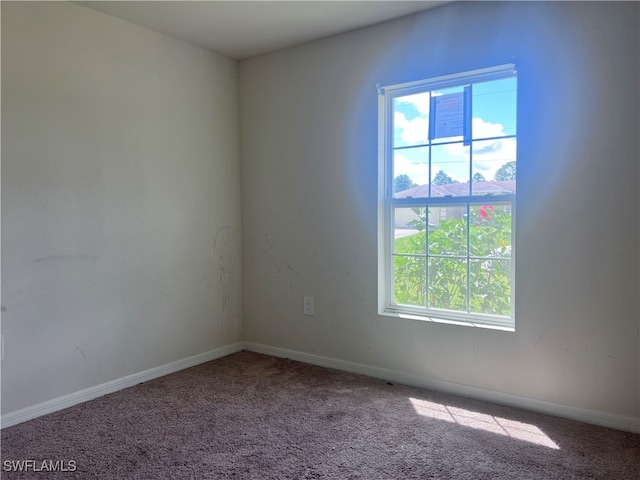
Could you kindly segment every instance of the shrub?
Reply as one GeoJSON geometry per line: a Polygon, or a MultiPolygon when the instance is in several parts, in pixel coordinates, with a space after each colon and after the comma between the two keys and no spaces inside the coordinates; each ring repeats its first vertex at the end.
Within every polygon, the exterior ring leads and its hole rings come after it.
{"type": "Polygon", "coordinates": [[[469,208],[470,218],[451,218],[440,221],[438,225],[425,228],[427,224],[426,209],[413,209],[419,219],[410,223],[419,232],[395,241],[394,294],[396,303],[457,311],[508,316],[511,312],[511,214],[508,206],[500,205],[479,206],[473,205],[469,208]]]}

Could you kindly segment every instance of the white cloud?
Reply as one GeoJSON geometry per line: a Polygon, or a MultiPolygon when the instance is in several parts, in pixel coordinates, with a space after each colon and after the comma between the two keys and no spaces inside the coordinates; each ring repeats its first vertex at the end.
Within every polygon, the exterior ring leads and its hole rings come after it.
{"type": "MultiPolygon", "coordinates": [[[[397,110],[394,114],[394,125],[397,136],[404,144],[412,145],[428,143],[428,93],[414,95],[396,98],[396,102],[403,105],[411,105],[420,115],[409,120],[403,112],[397,110]]],[[[487,180],[493,179],[496,172],[502,165],[516,158],[516,141],[512,138],[501,138],[475,143],[473,153],[474,171],[480,171],[487,180]]],[[[443,170],[454,179],[461,182],[468,182],[468,162],[465,168],[465,163],[468,159],[468,146],[458,143],[443,146],[447,158],[440,163],[432,163],[432,172],[443,170]]],[[[428,183],[428,166],[425,160],[418,160],[411,158],[411,149],[402,154],[395,154],[395,176],[403,174],[407,175],[416,183],[420,185],[428,183]]],[[[500,137],[506,135],[502,124],[488,122],[478,117],[473,117],[472,122],[474,137],[500,137]]]]}
{"type": "Polygon", "coordinates": [[[474,138],[483,137],[492,137],[503,136],[505,135],[504,128],[502,124],[496,124],[484,121],[482,118],[474,117],[472,120],[472,127],[474,138]]]}
{"type": "MultiPolygon", "coordinates": [[[[512,138],[502,138],[477,143],[473,152],[474,167],[482,172],[487,180],[493,179],[496,172],[503,164],[516,159],[516,140],[512,138]]],[[[501,136],[505,135],[503,124],[495,124],[487,122],[480,118],[473,118],[473,125],[474,136],[489,137],[501,136]]]]}
{"type": "Polygon", "coordinates": [[[421,117],[416,117],[411,120],[408,120],[405,115],[399,112],[395,112],[394,117],[394,127],[401,130],[400,133],[400,139],[405,143],[409,145],[423,144],[428,142],[428,122],[427,118],[421,117]]]}
{"type": "Polygon", "coordinates": [[[396,98],[396,103],[400,105],[409,105],[416,109],[420,116],[428,117],[429,111],[429,103],[430,101],[428,92],[424,92],[418,94],[410,95],[396,98]]]}
{"type": "MultiPolygon", "coordinates": [[[[516,158],[516,141],[512,138],[502,138],[475,143],[473,153],[474,171],[481,171],[484,177],[488,180],[493,179],[496,171],[504,164],[516,158]]],[[[503,125],[487,122],[480,118],[475,117],[472,121],[472,126],[475,137],[492,137],[505,135],[503,125]]],[[[468,148],[460,143],[452,144],[445,146],[449,161],[454,162],[457,160],[464,161],[468,154],[468,148]]],[[[465,175],[463,180],[457,178],[451,173],[448,174],[459,181],[467,181],[465,175]]],[[[434,172],[440,168],[433,165],[434,172]]]]}
{"type": "Polygon", "coordinates": [[[404,144],[409,145],[423,144],[428,142],[429,92],[425,92],[396,98],[395,103],[396,107],[408,106],[408,108],[397,109],[394,113],[394,127],[398,133],[399,138],[404,144]]]}
{"type": "Polygon", "coordinates": [[[412,181],[419,185],[423,185],[429,183],[428,168],[428,164],[425,162],[421,162],[410,158],[400,153],[396,153],[394,157],[394,177],[404,174],[408,175],[412,181]]]}

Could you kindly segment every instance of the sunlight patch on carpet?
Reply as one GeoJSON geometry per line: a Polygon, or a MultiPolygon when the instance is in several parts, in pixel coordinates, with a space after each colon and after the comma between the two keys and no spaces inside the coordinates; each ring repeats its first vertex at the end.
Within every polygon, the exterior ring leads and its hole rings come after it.
{"type": "Polygon", "coordinates": [[[457,424],[525,441],[553,449],[559,449],[559,446],[537,427],[533,425],[476,412],[464,409],[413,398],[409,398],[411,403],[418,414],[435,419],[457,424]]]}

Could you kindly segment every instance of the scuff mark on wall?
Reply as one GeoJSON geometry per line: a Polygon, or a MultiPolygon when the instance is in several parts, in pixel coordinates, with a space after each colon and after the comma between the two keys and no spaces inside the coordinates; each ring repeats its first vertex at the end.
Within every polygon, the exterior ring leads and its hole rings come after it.
{"type": "Polygon", "coordinates": [[[75,348],[80,352],[86,362],[87,358],[84,352],[77,346],[75,348]]]}
{"type": "Polygon", "coordinates": [[[274,278],[282,281],[278,283],[282,288],[279,293],[284,294],[288,284],[288,296],[294,298],[294,284],[297,284],[297,279],[300,275],[298,269],[294,267],[292,261],[285,257],[276,246],[276,244],[271,238],[268,232],[259,240],[262,242],[261,249],[261,256],[265,264],[272,265],[275,270],[274,274],[274,278]]]}
{"type": "Polygon", "coordinates": [[[265,240],[268,244],[266,249],[262,251],[263,255],[270,251],[273,248],[274,244],[270,239],[269,241],[269,234],[267,233],[265,233],[265,240]]]}
{"type": "MultiPolygon", "coordinates": [[[[225,225],[217,230],[215,235],[214,242],[214,255],[216,254],[218,239],[218,237],[221,233],[222,232],[226,230],[230,230],[231,227],[227,225],[225,225]]],[[[226,243],[225,241],[225,245],[226,247],[226,243]]]]}
{"type": "Polygon", "coordinates": [[[291,272],[297,276],[298,276],[298,273],[288,261],[285,261],[284,264],[290,272],[291,272]]]}

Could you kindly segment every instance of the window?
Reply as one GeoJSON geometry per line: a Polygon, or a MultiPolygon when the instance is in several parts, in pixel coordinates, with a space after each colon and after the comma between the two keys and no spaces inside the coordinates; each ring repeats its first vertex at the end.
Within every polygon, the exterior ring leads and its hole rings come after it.
{"type": "Polygon", "coordinates": [[[380,87],[379,120],[380,173],[379,230],[380,313],[415,318],[448,321],[510,329],[514,328],[514,222],[516,191],[516,98],[517,82],[515,65],[510,64],[399,85],[380,87]]]}

